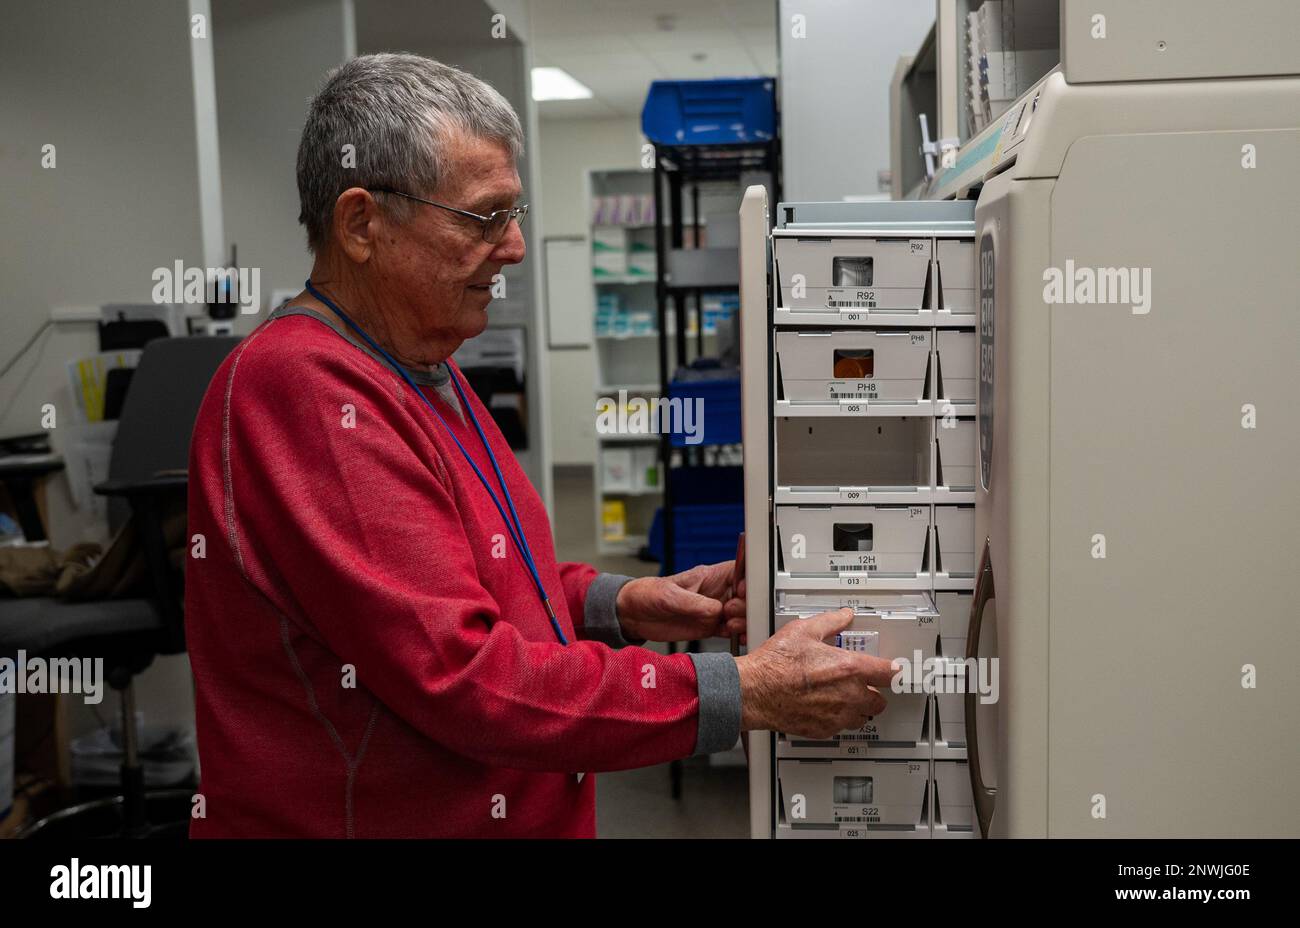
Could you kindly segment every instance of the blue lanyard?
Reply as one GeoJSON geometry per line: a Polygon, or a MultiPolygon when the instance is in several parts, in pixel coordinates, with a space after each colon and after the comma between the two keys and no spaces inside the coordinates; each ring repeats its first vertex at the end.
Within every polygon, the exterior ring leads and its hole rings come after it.
{"type": "Polygon", "coordinates": [[[442,424],[489,495],[506,525],[508,531],[531,577],[555,634],[561,644],[568,644],[541,580],[509,490],[491,447],[460,385],[454,369],[448,363],[448,372],[454,389],[486,452],[505,499],[504,507],[482,471],[441,414],[418,387],[405,369],[338,306],[322,293],[308,280],[305,287],[313,296],[337,314],[351,329],[380,354],[442,424]]]}

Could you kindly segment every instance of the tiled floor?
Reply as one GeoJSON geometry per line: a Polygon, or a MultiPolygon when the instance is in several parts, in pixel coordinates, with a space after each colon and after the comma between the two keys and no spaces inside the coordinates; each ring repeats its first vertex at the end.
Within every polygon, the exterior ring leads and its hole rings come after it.
{"type": "MultiPolygon", "coordinates": [[[[597,781],[597,816],[599,837],[748,837],[748,775],[745,767],[710,764],[706,759],[692,759],[684,764],[682,797],[675,801],[671,798],[669,766],[665,765],[623,772],[599,774],[597,781]]],[[[554,475],[554,503],[552,517],[559,559],[589,562],[601,570],[636,576],[656,574],[658,565],[622,556],[600,556],[596,554],[595,515],[591,470],[587,468],[557,468],[554,475]]]]}

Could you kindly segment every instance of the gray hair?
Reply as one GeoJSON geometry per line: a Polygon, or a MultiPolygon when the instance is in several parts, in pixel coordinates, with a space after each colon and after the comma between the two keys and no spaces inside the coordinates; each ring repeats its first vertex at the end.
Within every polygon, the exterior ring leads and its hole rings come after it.
{"type": "MultiPolygon", "coordinates": [[[[431,196],[447,170],[444,148],[451,132],[458,131],[506,145],[515,160],[523,153],[523,132],[517,115],[505,98],[487,83],[459,69],[414,54],[386,53],[356,57],[331,72],[323,88],[311,101],[297,156],[297,181],[300,199],[299,222],[306,226],[310,251],[318,252],[327,240],[336,199],[349,187],[389,187],[416,195],[431,196]],[[345,166],[347,152],[354,152],[355,166],[345,166]]],[[[399,221],[405,221],[416,204],[401,198],[384,196],[385,208],[399,221]]]]}

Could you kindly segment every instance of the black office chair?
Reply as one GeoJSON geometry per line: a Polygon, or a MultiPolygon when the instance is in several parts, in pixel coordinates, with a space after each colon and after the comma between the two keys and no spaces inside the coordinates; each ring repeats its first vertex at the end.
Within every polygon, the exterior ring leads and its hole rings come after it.
{"type": "Polygon", "coordinates": [[[110,499],[110,527],[115,531],[133,514],[148,568],[148,592],[142,597],[83,602],[64,602],[50,598],[0,599],[0,655],[14,657],[19,650],[47,657],[103,658],[107,683],[120,693],[123,752],[121,794],[59,810],[25,828],[21,836],[52,838],[79,836],[183,837],[187,833],[191,795],[189,790],[146,790],[135,719],[133,679],[159,656],[184,652],[183,573],[170,564],[163,528],[167,514],[184,511],[190,439],[201,400],[215,371],[239,340],[231,337],[186,337],[154,340],[145,347],[125,398],[110,461],[110,479],[94,489],[110,499]]]}

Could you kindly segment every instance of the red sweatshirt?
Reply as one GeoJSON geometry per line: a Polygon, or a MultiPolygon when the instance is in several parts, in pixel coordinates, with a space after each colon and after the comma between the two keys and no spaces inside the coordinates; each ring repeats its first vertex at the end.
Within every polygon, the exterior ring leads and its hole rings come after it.
{"type": "MultiPolygon", "coordinates": [[[[271,318],[240,344],[213,378],[197,420],[190,461],[189,532],[205,537],[206,555],[189,559],[185,617],[196,690],[197,732],[205,817],[193,821],[192,836],[595,836],[594,778],[579,773],[644,766],[732,745],[739,727],[738,698],[702,699],[700,693],[739,687],[729,655],[663,655],[638,647],[615,649],[583,632],[595,569],[581,564],[557,564],[546,511],[490,416],[469,389],[465,389],[506,479],[546,590],[570,644],[559,645],[504,521],[444,427],[392,371],[317,318],[293,315],[271,318]]],[[[491,481],[490,464],[478,437],[432,386],[421,387],[491,481]]]]}

